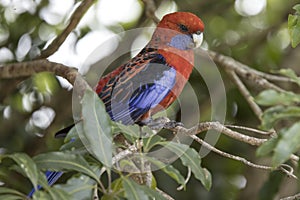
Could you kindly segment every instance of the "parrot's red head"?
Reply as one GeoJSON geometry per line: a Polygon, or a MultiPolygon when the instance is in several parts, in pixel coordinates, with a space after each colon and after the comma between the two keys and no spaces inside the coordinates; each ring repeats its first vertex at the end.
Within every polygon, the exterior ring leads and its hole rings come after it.
{"type": "Polygon", "coordinates": [[[174,42],[170,44],[172,45],[171,46],[178,48],[182,50],[186,50],[184,45],[182,41],[186,41],[187,43],[188,37],[193,40],[190,41],[193,43],[192,47],[198,47],[201,45],[203,38],[204,24],[200,18],[193,14],[188,12],[176,12],[174,13],[168,14],[164,16],[157,26],[158,28],[162,28],[172,30],[172,32],[166,33],[165,31],[164,35],[167,35],[166,41],[164,42],[174,42]],[[182,36],[180,37],[174,38],[175,35],[180,35],[182,36]],[[183,37],[182,38],[183,35],[188,36],[187,38],[183,37]]]}

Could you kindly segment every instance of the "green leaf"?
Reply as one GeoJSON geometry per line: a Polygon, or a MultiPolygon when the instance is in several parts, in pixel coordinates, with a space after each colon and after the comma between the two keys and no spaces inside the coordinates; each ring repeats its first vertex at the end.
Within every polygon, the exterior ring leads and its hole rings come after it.
{"type": "Polygon", "coordinates": [[[212,181],[211,179],[211,175],[207,169],[201,167],[201,159],[200,155],[196,152],[196,150],[191,148],[187,145],[178,143],[170,142],[161,142],[160,144],[167,148],[176,154],[181,160],[184,166],[189,167],[190,167],[196,179],[200,180],[201,182],[207,190],[209,190],[211,186],[212,181]]]}
{"type": "Polygon", "coordinates": [[[141,189],[142,190],[152,199],[159,200],[165,200],[167,199],[158,192],[148,187],[143,185],[139,185],[137,184],[141,189]]]}
{"type": "Polygon", "coordinates": [[[68,192],[71,196],[72,194],[73,200],[76,196],[76,199],[89,199],[91,198],[93,193],[93,189],[95,186],[95,181],[89,177],[84,175],[79,175],[81,176],[76,175],[78,176],[74,176],[68,180],[66,184],[57,184],[56,183],[55,188],[61,189],[68,192]]]}
{"type": "Polygon", "coordinates": [[[29,178],[35,189],[36,188],[37,188],[39,173],[36,165],[32,159],[26,154],[22,153],[14,153],[16,154],[6,155],[2,156],[1,159],[6,157],[11,159],[15,161],[17,163],[18,167],[18,171],[24,175],[25,176],[29,178]]]}
{"type": "Polygon", "coordinates": [[[288,29],[291,41],[292,47],[295,48],[300,42],[300,36],[299,38],[300,32],[300,4],[298,4],[293,7],[296,11],[294,15],[290,14],[288,17],[288,29]]]}
{"type": "Polygon", "coordinates": [[[135,140],[139,138],[140,138],[140,134],[141,130],[139,126],[137,125],[124,125],[120,123],[115,122],[114,124],[113,122],[113,132],[116,133],[122,133],[126,138],[128,140],[131,142],[137,141],[135,140]]]}
{"type": "Polygon", "coordinates": [[[94,156],[101,162],[105,165],[110,167],[112,164],[112,154],[113,150],[112,137],[112,132],[110,118],[106,112],[104,105],[96,93],[88,89],[85,93],[83,97],[82,104],[82,109],[83,127],[84,131],[80,138],[82,139],[83,143],[93,156],[94,156]]]}
{"type": "Polygon", "coordinates": [[[49,194],[47,192],[39,190],[40,191],[36,191],[33,195],[33,200],[53,200],[49,194]]]}
{"type": "Polygon", "coordinates": [[[132,200],[146,200],[150,199],[148,197],[142,189],[141,191],[140,185],[139,185],[133,181],[128,178],[124,177],[123,178],[123,186],[125,193],[126,198],[132,200]]]}
{"type": "MultiPolygon", "coordinates": [[[[296,83],[300,86],[300,77],[298,77],[296,73],[292,69],[288,68],[289,69],[280,69],[278,72],[278,73],[288,77],[290,78],[296,83]]],[[[300,39],[300,36],[299,37],[300,39]]]]}
{"type": "Polygon", "coordinates": [[[273,151],[276,146],[278,142],[278,138],[276,137],[274,137],[270,139],[264,143],[257,149],[256,154],[258,156],[265,156],[273,151]]]}
{"type": "Polygon", "coordinates": [[[125,195],[122,182],[122,178],[117,178],[119,179],[114,180],[111,185],[111,191],[108,193],[104,194],[102,198],[100,199],[103,200],[109,200],[124,199],[125,197],[125,195]]]}
{"type": "Polygon", "coordinates": [[[21,200],[26,199],[26,197],[25,195],[22,199],[20,196],[12,194],[0,194],[0,199],[7,200],[21,200]]]}
{"type": "Polygon", "coordinates": [[[15,197],[16,198],[13,199],[17,199],[16,197],[22,198],[26,198],[26,195],[25,195],[18,191],[14,189],[4,187],[0,187],[0,199],[2,199],[11,198],[9,197],[4,198],[4,195],[11,195],[11,197],[15,197]]]}
{"type": "MultiPolygon", "coordinates": [[[[93,190],[95,187],[96,182],[95,180],[90,178],[90,177],[83,174],[77,174],[75,175],[69,179],[68,179],[67,183],[63,184],[56,184],[54,187],[68,192],[73,198],[70,199],[91,199],[93,194],[93,190]]],[[[93,171],[97,174],[98,177],[100,177],[100,170],[99,166],[92,166],[93,171]]]]}
{"type": "Polygon", "coordinates": [[[52,187],[49,191],[48,191],[52,199],[57,200],[55,199],[64,200],[68,200],[72,199],[72,196],[70,194],[63,190],[55,188],[52,187]]]}
{"type": "Polygon", "coordinates": [[[61,146],[60,150],[63,151],[69,150],[70,151],[76,151],[76,153],[83,152],[81,153],[86,153],[87,151],[87,150],[79,137],[79,134],[83,135],[83,126],[81,122],[77,123],[76,123],[74,127],[72,127],[72,128],[67,135],[64,141],[65,143],[65,144],[61,146]]]}
{"type": "Polygon", "coordinates": [[[152,136],[145,138],[143,138],[143,142],[144,146],[143,148],[144,152],[149,152],[153,147],[157,145],[161,142],[165,140],[165,138],[160,137],[162,136],[156,135],[152,135],[152,136]]]}
{"type": "Polygon", "coordinates": [[[300,102],[300,95],[298,95],[292,92],[278,92],[274,90],[266,90],[262,92],[256,97],[256,102],[261,105],[266,106],[270,106],[282,104],[280,105],[291,105],[289,104],[300,102]]]}
{"type": "Polygon", "coordinates": [[[262,125],[261,125],[263,129],[267,130],[271,129],[278,120],[285,119],[292,117],[300,117],[300,107],[294,106],[274,106],[276,107],[272,107],[266,110],[265,111],[262,116],[262,125]]]}
{"type": "Polygon", "coordinates": [[[300,122],[296,123],[291,127],[287,130],[279,134],[282,136],[279,140],[274,150],[274,155],[272,161],[273,166],[276,167],[283,163],[287,160],[289,159],[290,155],[299,150],[300,146],[300,122]]]}
{"type": "Polygon", "coordinates": [[[40,154],[34,157],[34,161],[35,161],[38,167],[38,168],[43,169],[56,171],[67,170],[72,170],[80,172],[87,175],[95,180],[99,183],[98,177],[85,160],[82,156],[75,154],[59,152],[48,152],[50,153],[40,154]]]}

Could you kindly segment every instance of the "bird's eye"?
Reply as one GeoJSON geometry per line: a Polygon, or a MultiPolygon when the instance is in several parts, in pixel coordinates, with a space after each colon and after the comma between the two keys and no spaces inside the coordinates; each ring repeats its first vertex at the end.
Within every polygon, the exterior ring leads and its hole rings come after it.
{"type": "Polygon", "coordinates": [[[199,35],[203,32],[200,31],[197,31],[196,34],[199,35]]]}
{"type": "Polygon", "coordinates": [[[184,25],[183,24],[179,24],[179,26],[180,30],[184,32],[188,32],[188,28],[184,25]]]}

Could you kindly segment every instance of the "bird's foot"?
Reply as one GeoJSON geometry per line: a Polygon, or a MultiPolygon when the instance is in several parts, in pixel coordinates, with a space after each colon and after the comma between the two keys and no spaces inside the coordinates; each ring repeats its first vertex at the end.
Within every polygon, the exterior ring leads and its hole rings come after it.
{"type": "Polygon", "coordinates": [[[182,122],[178,122],[174,120],[171,120],[165,124],[164,127],[164,128],[169,129],[175,129],[177,127],[184,127],[184,124],[182,122]]]}
{"type": "Polygon", "coordinates": [[[179,126],[183,127],[184,126],[183,123],[172,120],[166,117],[161,117],[154,119],[150,118],[142,121],[142,125],[145,125],[149,127],[150,129],[155,130],[159,130],[164,128],[169,129],[173,129],[179,126]]]}

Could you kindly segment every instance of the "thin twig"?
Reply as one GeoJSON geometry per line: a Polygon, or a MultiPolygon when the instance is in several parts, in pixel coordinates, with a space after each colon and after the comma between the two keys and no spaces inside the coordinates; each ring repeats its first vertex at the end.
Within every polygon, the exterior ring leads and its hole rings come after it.
{"type": "Polygon", "coordinates": [[[257,73],[257,71],[244,64],[239,62],[232,58],[228,56],[226,56],[210,50],[206,50],[198,49],[197,51],[204,53],[205,51],[211,58],[211,59],[222,67],[223,67],[227,70],[233,71],[246,80],[256,83],[259,86],[266,89],[273,89],[279,92],[281,92],[286,91],[270,82],[261,76],[261,73],[257,73]]]}
{"type": "Polygon", "coordinates": [[[272,167],[261,165],[255,164],[249,161],[244,158],[234,155],[224,152],[218,149],[207,143],[195,135],[190,135],[191,139],[192,138],[200,144],[206,148],[224,157],[226,157],[235,160],[239,161],[251,167],[257,168],[259,169],[272,170],[272,167]]]}
{"type": "Polygon", "coordinates": [[[296,179],[299,179],[294,175],[294,171],[293,167],[292,167],[289,165],[285,164],[281,164],[279,167],[281,171],[283,171],[290,176],[296,179]]]}
{"type": "Polygon", "coordinates": [[[248,127],[243,126],[231,125],[225,125],[225,127],[230,128],[238,129],[248,131],[259,134],[264,135],[269,135],[273,133],[272,131],[264,131],[248,127]]]}
{"type": "Polygon", "coordinates": [[[183,184],[178,187],[177,188],[178,191],[183,190],[190,179],[191,175],[191,169],[188,165],[187,169],[188,167],[188,171],[187,176],[184,182],[184,184],[183,184]]]}
{"type": "Polygon", "coordinates": [[[93,194],[93,200],[99,200],[98,194],[98,190],[97,183],[94,187],[93,194]]]}
{"type": "Polygon", "coordinates": [[[292,196],[281,198],[279,199],[282,200],[299,200],[300,198],[300,193],[297,194],[292,196]]]}
{"type": "Polygon", "coordinates": [[[256,103],[254,100],[253,96],[250,93],[246,87],[236,74],[234,71],[230,70],[225,70],[230,76],[237,87],[242,95],[243,95],[246,100],[253,111],[257,117],[257,118],[261,120],[261,117],[263,113],[261,109],[256,103]]]}
{"type": "Polygon", "coordinates": [[[239,141],[256,146],[258,146],[267,141],[267,139],[262,139],[250,136],[245,135],[238,132],[230,129],[218,122],[202,122],[197,125],[191,128],[187,129],[183,127],[179,126],[169,129],[178,133],[182,133],[188,135],[195,135],[208,130],[212,129],[224,134],[239,141]]]}
{"type": "MultiPolygon", "coordinates": [[[[261,165],[253,163],[249,161],[242,157],[230,154],[220,150],[207,143],[195,135],[190,135],[190,137],[206,148],[224,157],[235,160],[241,162],[246,165],[255,168],[262,169],[271,171],[273,168],[269,166],[261,165]]],[[[293,173],[293,171],[289,171],[284,168],[281,166],[277,168],[289,176],[294,178],[297,179],[297,178],[293,173]]],[[[289,168],[291,168],[290,165],[289,168]]]]}
{"type": "Polygon", "coordinates": [[[66,28],[58,35],[46,49],[42,50],[41,54],[35,59],[40,59],[47,58],[58,50],[58,49],[68,36],[78,24],[85,13],[89,8],[95,1],[96,0],[83,0],[82,2],[77,8],[72,15],[70,19],[70,21],[66,28]]]}
{"type": "Polygon", "coordinates": [[[145,10],[146,16],[154,21],[154,24],[155,22],[157,25],[160,20],[156,17],[155,13],[156,9],[156,6],[154,0],[142,0],[145,5],[145,10]]]}
{"type": "Polygon", "coordinates": [[[291,83],[295,83],[295,81],[293,79],[286,77],[276,75],[272,74],[268,74],[260,71],[258,71],[254,69],[250,70],[254,73],[256,73],[256,74],[261,76],[261,77],[271,81],[286,82],[291,83]]]}

